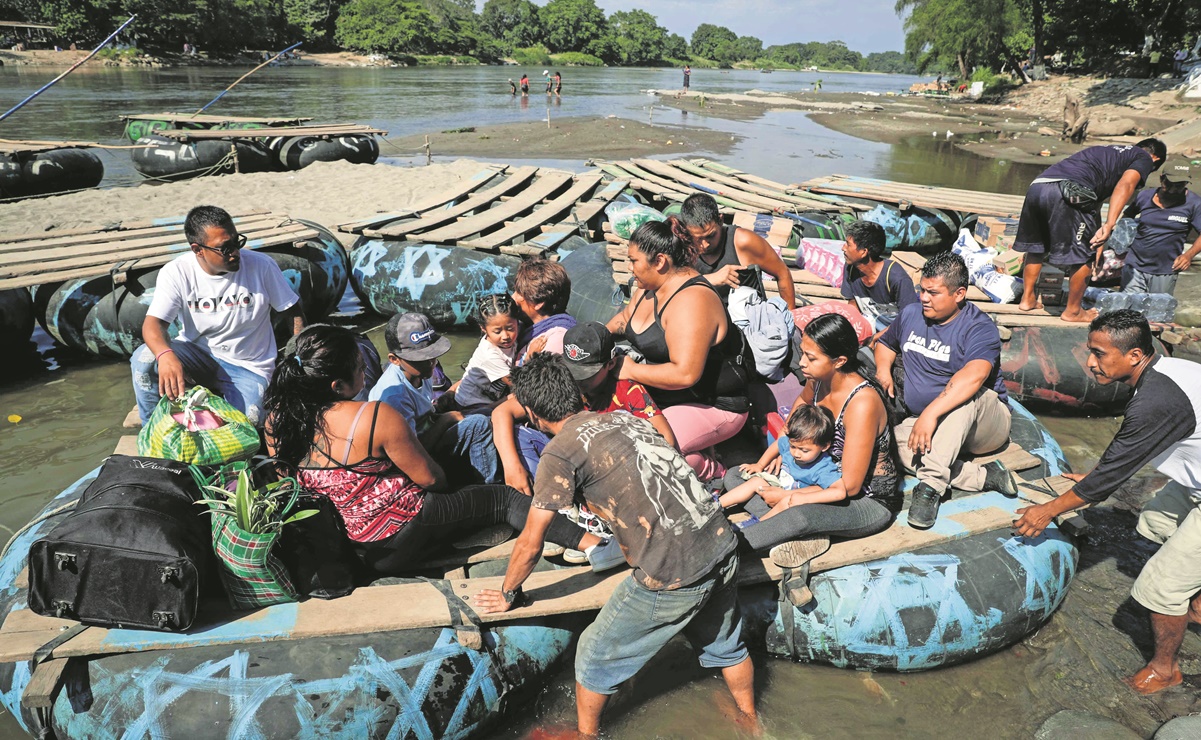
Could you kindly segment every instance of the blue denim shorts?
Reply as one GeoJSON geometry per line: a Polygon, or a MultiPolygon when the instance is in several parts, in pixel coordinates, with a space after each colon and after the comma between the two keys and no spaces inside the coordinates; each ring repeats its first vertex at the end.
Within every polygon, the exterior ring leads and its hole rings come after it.
{"type": "Polygon", "coordinates": [[[738,602],[738,554],[731,554],[702,579],[688,586],[673,590],[653,591],[642,586],[631,577],[622,582],[591,625],[581,635],[576,653],[575,670],[577,681],[588,690],[605,695],[615,694],[619,685],[632,677],[655,656],[671,638],[682,632],[698,652],[701,665],[707,668],[726,668],[740,663],[750,655],[742,640],[742,619],[738,602]]]}

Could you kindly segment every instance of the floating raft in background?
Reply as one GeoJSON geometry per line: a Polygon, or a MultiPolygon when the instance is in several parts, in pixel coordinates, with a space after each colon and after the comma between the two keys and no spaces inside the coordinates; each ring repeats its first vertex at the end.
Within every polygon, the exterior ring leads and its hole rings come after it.
{"type": "Polygon", "coordinates": [[[0,140],[0,198],[6,199],[53,194],[96,187],[103,180],[104,170],[103,163],[92,149],[104,147],[98,143],[88,142],[28,140],[0,140]]]}
{"type": "Polygon", "coordinates": [[[175,180],[205,175],[248,172],[298,170],[318,161],[346,161],[357,164],[375,163],[379,155],[379,144],[374,137],[386,135],[388,131],[360,124],[313,124],[241,129],[164,129],[146,133],[137,140],[132,156],[134,167],[145,176],[158,179],[175,180]]]}
{"type": "Polygon", "coordinates": [[[1009,218],[1019,218],[1024,200],[1023,196],[1015,196],[960,189],[914,184],[838,174],[811,179],[790,188],[800,191],[844,198],[857,198],[896,205],[903,210],[915,206],[957,211],[976,215],[1009,218]]]}
{"type": "Polygon", "coordinates": [[[483,295],[511,290],[515,272],[523,257],[554,254],[571,243],[594,240],[604,208],[627,188],[625,180],[603,184],[600,173],[574,174],[557,170],[526,166],[487,169],[441,193],[402,211],[371,216],[339,225],[341,231],[360,235],[351,250],[351,284],[365,305],[384,316],[400,311],[423,311],[440,330],[463,326],[483,295]]]}
{"type": "Polygon", "coordinates": [[[298,125],[311,120],[311,118],[298,117],[286,118],[227,116],[223,115],[167,112],[150,114],[126,114],[118,117],[125,123],[124,136],[131,142],[135,142],[144,136],[164,129],[220,129],[229,130],[267,128],[298,125]]]}
{"type": "MultiPolygon", "coordinates": [[[[62,344],[93,354],[128,356],[141,342],[141,327],[158,274],[158,268],[191,249],[183,233],[184,218],[178,217],[120,224],[106,229],[77,229],[37,234],[0,237],[0,291],[33,287],[34,312],[44,329],[62,344]]],[[[235,215],[234,220],[239,232],[247,237],[247,248],[270,254],[303,301],[306,321],[318,321],[336,308],[348,281],[348,257],[335,236],[320,225],[265,211],[252,211],[235,215]]]]}
{"type": "MultiPolygon", "coordinates": [[[[192,630],[178,634],[94,627],[66,636],[74,621],[36,615],[27,608],[29,547],[56,525],[53,518],[41,521],[15,539],[0,565],[0,699],[24,729],[37,737],[47,725],[57,737],[117,736],[151,726],[156,737],[195,740],[266,733],[279,736],[472,738],[484,736],[506,711],[518,711],[536,696],[579,632],[629,573],[594,574],[587,566],[561,567],[544,560],[524,585],[532,601],[505,614],[467,615],[460,599],[500,585],[514,542],[426,563],[437,582],[389,579],[330,602],[314,599],[242,613],[203,611],[192,630]],[[56,638],[59,642],[40,665],[33,664],[34,653],[56,638]]],[[[801,610],[779,600],[776,584],[782,573],[769,559],[743,556],[739,581],[752,647],[783,658],[869,670],[921,671],[966,662],[1014,644],[1046,622],[1067,593],[1077,567],[1077,548],[1053,523],[1040,538],[1019,538],[1008,531],[1019,507],[1047,501],[1070,486],[1061,449],[1032,415],[1015,409],[1014,444],[1000,454],[976,460],[1000,459],[1024,481],[1017,500],[992,492],[956,496],[942,507],[938,523],[930,530],[911,529],[903,512],[887,530],[870,537],[835,544],[811,563],[814,603],[801,610]]],[[[43,509],[43,515],[79,497],[99,468],[66,489],[43,509]]],[[[134,438],[126,437],[116,451],[129,454],[134,438]]]]}

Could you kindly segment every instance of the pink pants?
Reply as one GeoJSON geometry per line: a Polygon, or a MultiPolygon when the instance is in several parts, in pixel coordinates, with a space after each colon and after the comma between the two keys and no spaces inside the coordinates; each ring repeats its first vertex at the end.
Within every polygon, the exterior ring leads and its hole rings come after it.
{"type": "Polygon", "coordinates": [[[663,412],[673,431],[678,445],[686,460],[702,481],[707,481],[724,476],[727,469],[708,450],[714,445],[731,438],[741,430],[747,418],[747,413],[735,413],[700,404],[685,404],[668,407],[663,412]]]}

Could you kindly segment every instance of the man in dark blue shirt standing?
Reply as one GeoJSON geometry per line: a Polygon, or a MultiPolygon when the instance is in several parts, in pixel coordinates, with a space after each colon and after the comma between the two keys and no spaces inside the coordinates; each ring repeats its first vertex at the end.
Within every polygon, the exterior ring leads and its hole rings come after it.
{"type": "Polygon", "coordinates": [[[951,486],[966,491],[995,490],[1009,496],[1017,496],[1016,483],[1011,473],[997,460],[983,465],[958,460],[962,450],[978,456],[1002,449],[1009,443],[1011,415],[1000,367],[1001,340],[996,325],[975,305],[965,302],[969,276],[962,257],[948,251],[931,257],[922,268],[918,303],[906,307],[881,337],[874,350],[878,380],[891,397],[895,395],[891,369],[899,353],[905,369],[904,405],[909,415],[895,429],[899,458],[906,469],[915,472],[919,482],[914,491],[907,519],[911,527],[926,528],[934,525],[942,497],[951,486]]]}
{"type": "Polygon", "coordinates": [[[1082,309],[1082,300],[1091,272],[1091,266],[1105,244],[1124,208],[1152,171],[1161,166],[1167,154],[1165,145],[1157,139],[1145,139],[1134,146],[1124,145],[1095,146],[1085,149],[1050,167],[1034,180],[1026,194],[1013,249],[1025,253],[1023,294],[1018,308],[1028,311],[1038,308],[1035,291],[1044,260],[1060,268],[1069,276],[1068,300],[1060,319],[1071,322],[1088,322],[1093,314],[1082,309]],[[1108,198],[1110,208],[1103,224],[1099,209],[1108,198]]]}
{"type": "Polygon", "coordinates": [[[1185,252],[1184,243],[1191,229],[1201,230],[1201,198],[1187,189],[1188,182],[1184,180],[1172,181],[1165,172],[1161,177],[1161,185],[1156,191],[1144,190],[1137,194],[1126,215],[1139,218],[1137,234],[1125,258],[1121,283],[1123,291],[1133,293],[1162,293],[1173,294],[1179,272],[1184,271],[1201,251],[1201,236],[1185,252]]]}

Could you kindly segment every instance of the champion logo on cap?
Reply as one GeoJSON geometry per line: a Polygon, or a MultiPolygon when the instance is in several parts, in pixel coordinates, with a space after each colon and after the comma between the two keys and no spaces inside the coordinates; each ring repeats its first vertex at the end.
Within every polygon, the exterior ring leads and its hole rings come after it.
{"type": "Polygon", "coordinates": [[[564,346],[564,355],[574,361],[581,361],[591,356],[591,353],[585,351],[575,344],[569,344],[564,346]]]}
{"type": "Polygon", "coordinates": [[[437,333],[435,329],[430,329],[423,331],[410,333],[409,339],[412,344],[419,344],[430,339],[430,338],[437,333]]]}

